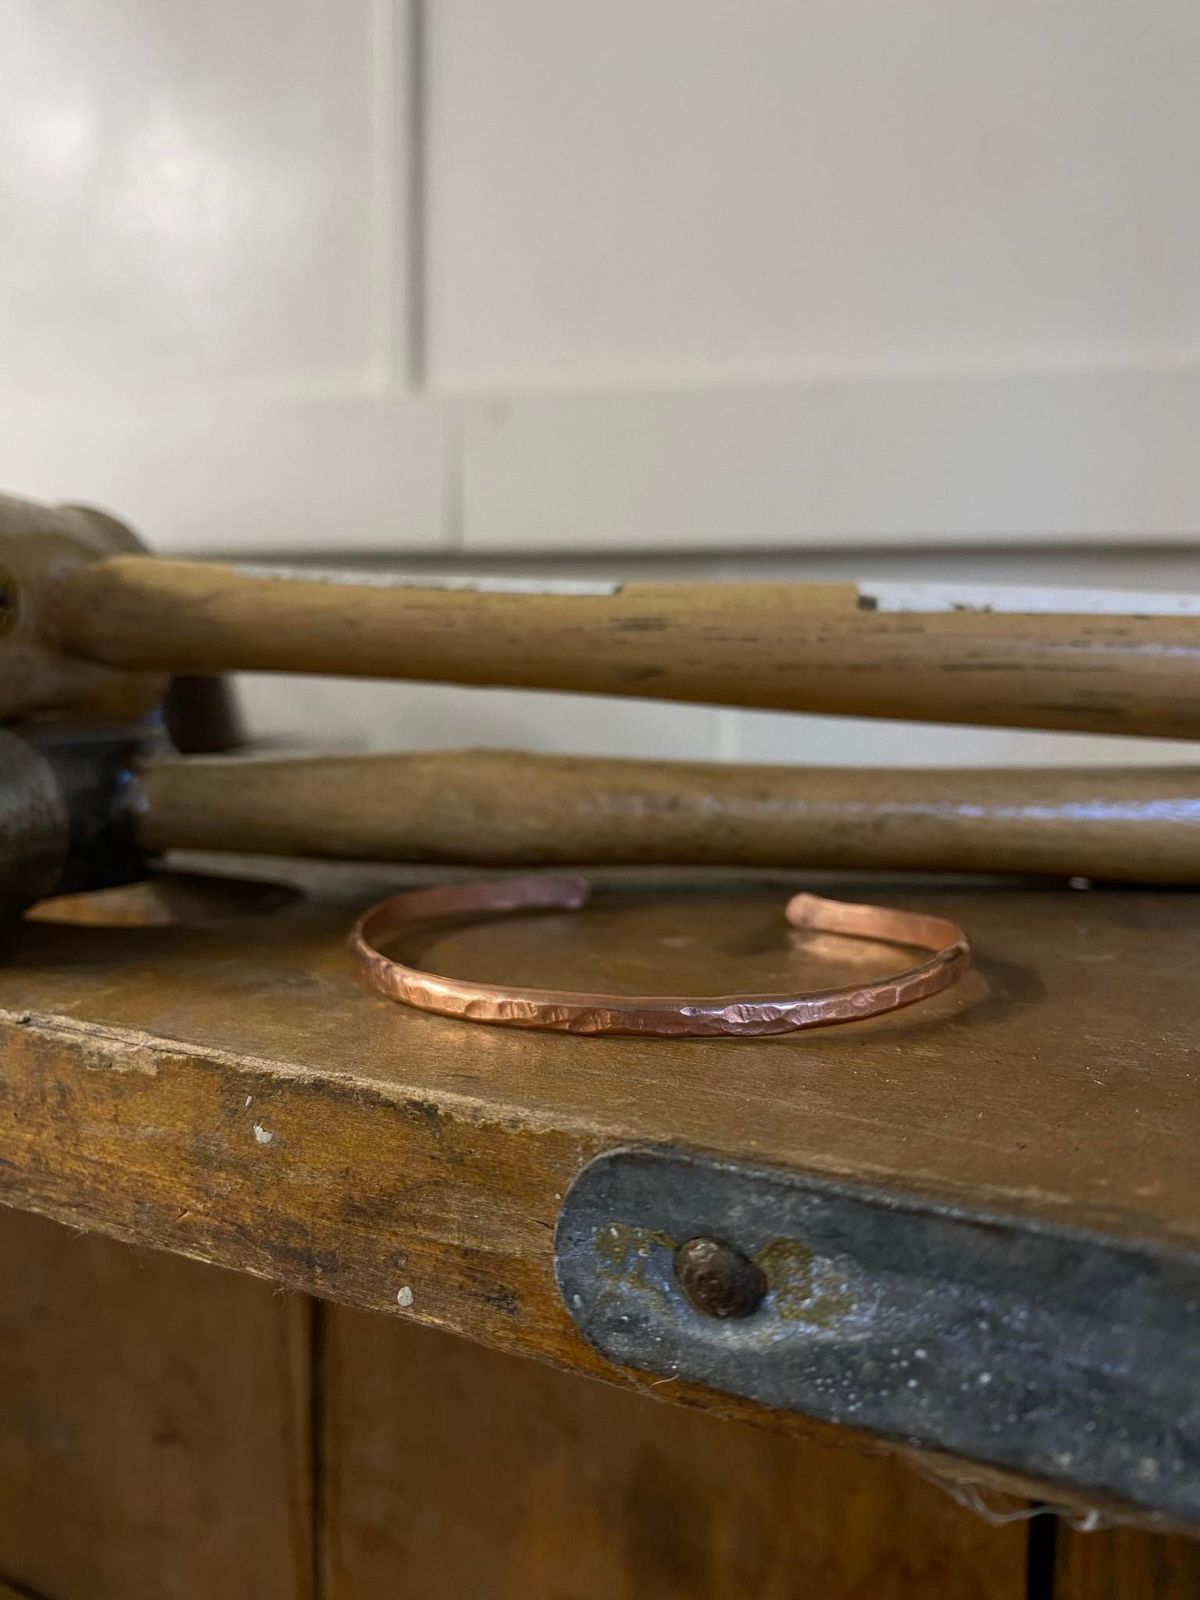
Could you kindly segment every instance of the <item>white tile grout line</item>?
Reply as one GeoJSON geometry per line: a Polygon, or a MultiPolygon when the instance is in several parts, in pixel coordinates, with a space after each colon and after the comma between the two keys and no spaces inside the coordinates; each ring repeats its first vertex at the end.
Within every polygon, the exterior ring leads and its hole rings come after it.
{"type": "Polygon", "coordinates": [[[734,708],[719,708],[713,712],[713,725],[711,740],[713,758],[719,761],[737,762],[743,753],[741,736],[743,723],[742,714],[734,708]]]}
{"type": "Polygon", "coordinates": [[[368,360],[371,382],[376,389],[385,390],[393,379],[395,329],[394,322],[395,235],[396,131],[393,19],[392,0],[370,0],[367,35],[370,133],[368,298],[370,347],[368,360]]]}
{"type": "Polygon", "coordinates": [[[440,446],[442,453],[441,496],[441,534],[443,547],[456,555],[464,554],[465,543],[465,491],[464,446],[465,405],[457,400],[443,400],[442,405],[442,426],[440,432],[440,446]]]}
{"type": "MultiPolygon", "coordinates": [[[[403,48],[406,145],[405,164],[406,283],[405,290],[406,359],[403,367],[410,389],[425,390],[428,382],[428,230],[427,119],[428,115],[427,76],[427,0],[385,0],[391,6],[404,5],[403,40],[395,36],[390,42],[389,59],[396,62],[398,49],[403,48]]],[[[398,86],[393,84],[393,102],[398,86]]]]}
{"type": "Polygon", "coordinates": [[[402,76],[397,69],[398,52],[410,43],[396,27],[396,0],[371,0],[367,35],[370,133],[370,236],[367,268],[370,348],[368,359],[369,381],[377,392],[413,385],[418,329],[414,329],[412,246],[402,261],[397,232],[402,223],[411,239],[412,199],[407,191],[401,206],[398,185],[411,189],[410,153],[402,166],[398,148],[403,129],[398,104],[400,94],[411,97],[411,71],[402,76]]]}

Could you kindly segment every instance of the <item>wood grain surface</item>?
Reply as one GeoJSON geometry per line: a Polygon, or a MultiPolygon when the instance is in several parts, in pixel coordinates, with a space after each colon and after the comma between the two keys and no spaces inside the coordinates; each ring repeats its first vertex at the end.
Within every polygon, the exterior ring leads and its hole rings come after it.
{"type": "Polygon", "coordinates": [[[900,614],[875,609],[854,584],[724,583],[630,583],[599,593],[516,593],[398,584],[262,575],[216,564],[117,556],[67,577],[60,600],[66,641],[79,653],[117,667],[201,673],[238,669],[303,672],[557,689],[720,704],[948,722],[1200,737],[1200,617],[1009,615],[984,610],[900,614]]]}
{"type": "Polygon", "coordinates": [[[456,862],[514,866],[590,862],[1006,872],[1169,883],[1200,882],[1200,774],[1188,768],[828,769],[606,759],[479,750],[334,757],[170,760],[151,763],[142,774],[141,834],[149,850],[228,850],[356,860],[456,862]]]}
{"type": "Polygon", "coordinates": [[[399,1590],[430,1600],[780,1600],[1025,1600],[1027,1524],[995,1528],[905,1467],[676,1409],[415,1327],[335,1308],[325,1341],[325,1592],[328,1600],[388,1600],[399,1590]]]}
{"type": "Polygon", "coordinates": [[[18,1594],[69,1600],[305,1600],[311,1596],[308,1305],[243,1276],[67,1230],[35,1217],[0,1209],[0,1572],[18,1594]]]}
{"type": "Polygon", "coordinates": [[[1053,1600],[1194,1600],[1200,1593],[1200,1543],[1188,1538],[1155,1534],[1132,1528],[1109,1528],[1086,1533],[1065,1526],[1058,1531],[1053,1600]]]}
{"type": "MultiPolygon", "coordinates": [[[[922,908],[963,923],[978,948],[978,972],[963,986],[898,1016],[787,1040],[709,1042],[575,1038],[494,1030],[405,1010],[357,988],[344,951],[349,906],[321,903],[216,927],[103,928],[29,923],[11,936],[0,973],[0,1035],[6,1086],[0,1106],[0,1197],[47,1215],[226,1264],[357,1306],[465,1333],[484,1343],[643,1387],[648,1380],[608,1365],[577,1335],[554,1289],[552,1232],[564,1189],[590,1156],[623,1143],[665,1143],[862,1181],[892,1193],[994,1209],[1016,1224],[1047,1219],[1180,1249],[1200,1245],[1200,1118],[1195,1040],[1196,896],[1162,891],[1076,893],[1015,887],[906,886],[857,880],[840,883],[847,897],[922,908]]],[[[895,950],[825,941],[798,949],[786,940],[781,897],[797,880],[667,891],[650,894],[614,891],[586,913],[431,928],[420,953],[428,963],[476,976],[611,988],[760,989],[866,975],[895,960],[895,950]]],[[[673,1384],[659,1396],[746,1416],[755,1408],[673,1384]]],[[[780,1425],[822,1434],[793,1416],[780,1425]]],[[[1070,1484],[1041,1497],[1071,1498],[1070,1484]]]]}

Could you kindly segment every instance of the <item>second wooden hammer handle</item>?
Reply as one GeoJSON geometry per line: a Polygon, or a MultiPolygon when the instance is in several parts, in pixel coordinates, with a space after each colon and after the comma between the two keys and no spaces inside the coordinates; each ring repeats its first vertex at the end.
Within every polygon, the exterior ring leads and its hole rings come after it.
{"type": "Polygon", "coordinates": [[[569,863],[658,863],[1036,873],[1162,883],[1200,883],[1200,775],[1186,768],[1050,769],[887,769],[750,767],[474,751],[295,759],[200,758],[153,763],[144,774],[143,838],[150,849],[189,848],[344,859],[449,862],[498,867],[569,863]]]}

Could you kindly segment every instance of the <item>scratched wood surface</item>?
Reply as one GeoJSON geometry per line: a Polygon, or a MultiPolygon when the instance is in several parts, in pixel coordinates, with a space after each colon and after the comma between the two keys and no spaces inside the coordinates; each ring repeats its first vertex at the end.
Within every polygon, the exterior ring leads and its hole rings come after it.
{"type": "Polygon", "coordinates": [[[1024,1600],[1027,1525],[992,1527],[937,1486],[900,1465],[680,1410],[419,1328],[334,1308],[325,1339],[325,1600],[391,1600],[399,1585],[422,1600],[735,1600],[913,1600],[1024,1600]]]}
{"type": "Polygon", "coordinates": [[[0,1575],[18,1595],[73,1600],[309,1600],[311,1568],[307,1339],[309,1308],[303,1298],[278,1296],[265,1284],[204,1265],[79,1234],[34,1217],[0,1209],[0,1575]]]}
{"type": "MultiPolygon", "coordinates": [[[[553,1229],[563,1190],[590,1156],[625,1142],[667,1142],[865,1180],[889,1190],[992,1207],[1015,1219],[1049,1218],[1168,1245],[1195,1247],[1199,1237],[1200,1121],[1195,1040],[1196,895],[1145,891],[1086,893],[1016,887],[907,886],[843,882],[846,895],[924,908],[958,919],[976,940],[980,970],[962,987],[899,1016],[786,1040],[704,1042],[574,1038],[485,1028],[399,1009],[357,987],[343,950],[349,905],[324,902],[206,927],[25,926],[10,937],[0,975],[2,1198],[31,1210],[237,1267],[356,1306],[459,1331],[497,1347],[638,1385],[646,1380],[608,1366],[575,1332],[553,1286],[553,1229]]],[[[421,943],[425,960],[476,976],[602,988],[740,990],[839,980],[894,965],[896,952],[826,941],[799,949],[785,938],[779,884],[663,890],[651,897],[616,893],[589,912],[431,930],[421,943]]],[[[683,1388],[671,1397],[745,1416],[751,1408],[683,1388]]]]}

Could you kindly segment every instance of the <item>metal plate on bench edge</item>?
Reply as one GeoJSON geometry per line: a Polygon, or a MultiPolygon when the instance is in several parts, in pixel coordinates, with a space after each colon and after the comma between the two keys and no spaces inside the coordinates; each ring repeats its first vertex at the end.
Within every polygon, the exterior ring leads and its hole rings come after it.
{"type": "Polygon", "coordinates": [[[556,1238],[556,1269],[563,1300],[580,1331],[612,1361],[660,1375],[680,1377],[731,1394],[1130,1502],[1188,1523],[1200,1520],[1200,1258],[1105,1240],[1086,1232],[880,1195],[854,1186],[675,1151],[629,1149],[603,1154],[585,1168],[565,1197],[556,1238]],[[719,1239],[756,1261],[767,1277],[767,1296],[749,1317],[721,1319],[696,1311],[676,1282],[673,1257],[677,1245],[698,1236],[719,1239]]]}

